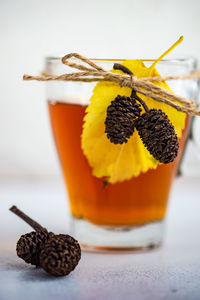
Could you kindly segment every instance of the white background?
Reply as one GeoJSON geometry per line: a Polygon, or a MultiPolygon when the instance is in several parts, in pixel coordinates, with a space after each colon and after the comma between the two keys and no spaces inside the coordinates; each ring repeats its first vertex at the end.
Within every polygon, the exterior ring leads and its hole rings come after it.
{"type": "MultiPolygon", "coordinates": [[[[7,210],[14,203],[52,232],[67,232],[66,199],[64,187],[59,178],[60,170],[50,129],[45,98],[45,84],[36,82],[22,82],[23,73],[38,74],[43,68],[45,55],[62,55],[75,51],[89,57],[112,58],[156,58],[181,35],[185,36],[184,42],[170,56],[176,57],[192,55],[200,59],[200,0],[100,0],[0,0],[0,163],[0,200],[1,204],[0,215],[0,262],[2,273],[0,277],[0,299],[67,299],[94,299],[94,295],[99,299],[199,299],[200,292],[199,285],[200,271],[199,210],[199,177],[180,177],[175,182],[170,203],[166,240],[162,248],[148,253],[126,254],[83,254],[79,265],[69,277],[56,280],[46,276],[39,267],[35,270],[18,259],[15,253],[16,241],[18,236],[31,229],[7,210]],[[35,180],[26,181],[27,177],[35,180]]],[[[200,160],[197,148],[190,142],[183,170],[187,174],[200,174],[200,160]]],[[[195,127],[196,143],[200,146],[200,125],[195,127]]]]}
{"type": "MultiPolygon", "coordinates": [[[[50,0],[19,0],[15,1],[7,0],[0,0],[0,89],[1,93],[0,120],[0,176],[28,176],[32,177],[45,176],[57,176],[60,172],[50,131],[45,99],[45,83],[23,82],[22,77],[23,73],[37,74],[42,70],[45,56],[50,55],[63,55],[70,52],[79,52],[88,57],[111,58],[156,58],[176,40],[181,35],[185,36],[184,42],[174,52],[171,56],[175,57],[192,55],[200,59],[200,1],[196,0],[145,0],[123,0],[103,0],[99,1],[79,0],[75,1],[61,0],[54,1],[50,0]]],[[[199,165],[196,159],[196,152],[191,145],[188,150],[188,160],[192,159],[194,168],[190,172],[198,172],[199,165]]],[[[192,163],[188,162],[185,167],[186,171],[192,163]]],[[[197,127],[195,127],[197,140],[198,136],[197,127]]]]}

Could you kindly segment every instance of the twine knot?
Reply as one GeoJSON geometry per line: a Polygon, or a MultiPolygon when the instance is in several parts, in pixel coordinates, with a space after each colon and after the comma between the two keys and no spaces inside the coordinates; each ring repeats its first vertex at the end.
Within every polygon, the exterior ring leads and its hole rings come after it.
{"type": "Polygon", "coordinates": [[[153,81],[179,80],[194,79],[200,79],[200,71],[195,73],[184,76],[174,76],[158,77],[158,76],[139,78],[132,74],[124,74],[114,73],[105,70],[101,67],[96,64],[91,60],[77,53],[71,53],[66,55],[62,59],[62,63],[66,65],[75,69],[80,70],[80,72],[73,73],[67,74],[63,74],[58,76],[44,73],[40,76],[33,76],[25,74],[23,77],[24,80],[29,80],[48,81],[52,80],[63,81],[73,81],[90,82],[107,81],[116,82],[122,87],[126,86],[142,94],[155,100],[156,101],[164,103],[171,106],[177,110],[188,114],[200,116],[200,111],[194,101],[189,99],[184,98],[174,94],[167,90],[154,84],[153,81]],[[71,58],[75,59],[75,61],[70,61],[71,58]],[[81,64],[76,61],[81,60],[81,64]]]}

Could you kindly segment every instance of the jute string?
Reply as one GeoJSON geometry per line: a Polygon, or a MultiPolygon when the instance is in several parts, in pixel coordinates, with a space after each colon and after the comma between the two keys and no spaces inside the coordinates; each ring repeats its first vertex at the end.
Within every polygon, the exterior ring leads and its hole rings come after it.
{"type": "Polygon", "coordinates": [[[193,100],[183,98],[183,97],[176,95],[165,89],[154,84],[153,81],[179,80],[194,79],[200,79],[200,71],[196,72],[196,73],[184,76],[148,77],[138,78],[137,76],[124,74],[114,73],[105,70],[99,66],[89,59],[77,53],[71,53],[66,55],[62,59],[62,63],[68,66],[76,69],[82,71],[80,72],[58,75],[59,76],[43,73],[39,76],[33,76],[25,74],[23,77],[24,80],[51,81],[53,80],[60,81],[77,81],[86,82],[109,81],[116,82],[122,87],[126,86],[131,88],[138,92],[155,100],[164,103],[173,107],[177,110],[188,114],[200,116],[200,111],[193,100]],[[80,60],[88,65],[79,64],[69,60],[73,57],[80,60]]]}

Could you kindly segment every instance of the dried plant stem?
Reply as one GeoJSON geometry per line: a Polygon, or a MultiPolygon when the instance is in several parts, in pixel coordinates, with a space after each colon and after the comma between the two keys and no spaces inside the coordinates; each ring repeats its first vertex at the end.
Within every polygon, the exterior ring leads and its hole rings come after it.
{"type": "Polygon", "coordinates": [[[131,96],[137,99],[141,104],[144,108],[147,113],[149,110],[149,109],[144,100],[143,100],[139,97],[137,95],[133,89],[131,96]]]}
{"type": "Polygon", "coordinates": [[[15,206],[12,206],[9,210],[15,214],[23,220],[28,224],[34,229],[37,231],[38,230],[44,230],[45,228],[43,227],[38,223],[32,219],[19,209],[15,206]]]}
{"type": "MultiPolygon", "coordinates": [[[[146,105],[145,101],[142,100],[136,93],[134,89],[132,89],[131,97],[132,97],[138,100],[139,103],[140,101],[140,103],[144,108],[147,113],[149,110],[148,106],[146,105]]],[[[118,70],[120,70],[127,74],[132,75],[133,75],[132,71],[130,70],[126,67],[120,64],[116,63],[115,63],[113,67],[113,69],[118,70]]]]}
{"type": "Polygon", "coordinates": [[[113,69],[118,70],[120,70],[127,74],[132,75],[133,75],[132,71],[131,71],[126,67],[121,64],[117,63],[116,62],[113,66],[113,69]]]}

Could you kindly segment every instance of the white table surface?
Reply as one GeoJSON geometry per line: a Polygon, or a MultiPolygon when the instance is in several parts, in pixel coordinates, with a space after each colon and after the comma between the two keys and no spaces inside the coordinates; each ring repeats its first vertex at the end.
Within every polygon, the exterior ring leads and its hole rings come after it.
{"type": "Polygon", "coordinates": [[[104,254],[94,253],[82,253],[82,258],[76,269],[68,277],[56,278],[48,275],[41,269],[26,264],[16,256],[15,249],[16,242],[20,235],[30,231],[30,227],[7,210],[13,204],[17,205],[35,219],[50,230],[56,232],[67,232],[68,221],[65,191],[62,180],[35,181],[15,180],[0,180],[0,199],[1,203],[0,214],[0,300],[14,299],[19,300],[84,299],[90,300],[123,299],[149,300],[164,299],[200,299],[200,178],[188,178],[184,177],[176,179],[172,193],[168,212],[166,236],[164,245],[159,249],[144,253],[108,253],[104,254]]]}

